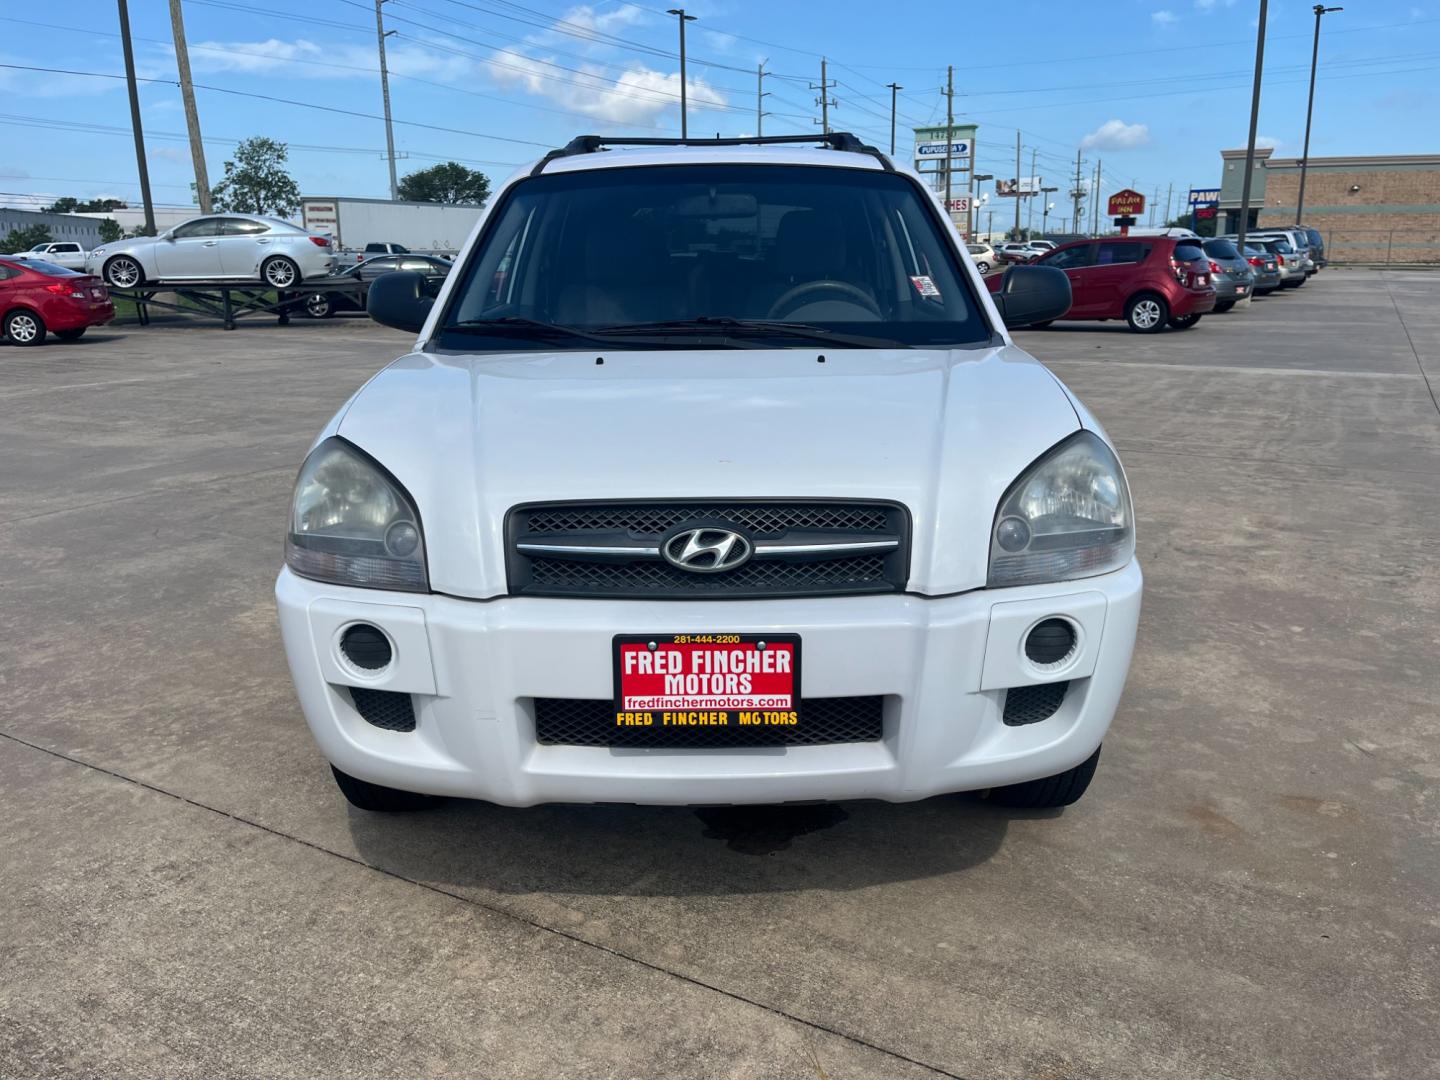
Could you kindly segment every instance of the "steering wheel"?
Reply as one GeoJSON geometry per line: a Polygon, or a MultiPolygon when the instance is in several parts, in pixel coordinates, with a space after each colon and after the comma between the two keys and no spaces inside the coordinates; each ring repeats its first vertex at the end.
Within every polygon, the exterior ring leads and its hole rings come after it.
{"type": "Polygon", "coordinates": [[[816,280],[797,285],[788,290],[775,301],[768,313],[767,318],[778,318],[782,312],[793,306],[796,300],[813,292],[832,291],[844,294],[847,299],[857,302],[878,318],[881,314],[878,305],[866,292],[854,285],[844,282],[829,280],[816,280]]]}

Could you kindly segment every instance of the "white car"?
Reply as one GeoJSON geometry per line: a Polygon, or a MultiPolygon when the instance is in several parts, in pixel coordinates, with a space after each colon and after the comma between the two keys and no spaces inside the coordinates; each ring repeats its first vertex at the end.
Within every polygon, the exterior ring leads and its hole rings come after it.
{"type": "Polygon", "coordinates": [[[982,274],[988,273],[997,263],[995,252],[988,243],[980,242],[971,242],[966,245],[968,251],[975,263],[977,270],[982,274]]]}
{"type": "Polygon", "coordinates": [[[498,191],[436,299],[420,274],[390,273],[370,286],[371,317],[418,335],[412,350],[365,383],[322,429],[298,475],[276,597],[285,652],[305,717],[345,796],[362,809],[406,809],[449,795],[518,806],[542,803],[732,804],[872,798],[897,802],[971,790],[1009,806],[1065,806],[1087,789],[1126,678],[1142,596],[1129,488],[1113,447],[1098,423],[1053,374],[1012,343],[1001,316],[1025,326],[1068,310],[1069,280],[1051,267],[1015,267],[993,301],[922,178],[846,134],[643,146],[585,136],[515,176],[498,191]]]}
{"type": "Polygon", "coordinates": [[[37,244],[27,251],[13,254],[5,257],[43,261],[75,271],[84,272],[86,266],[87,252],[79,242],[57,241],[37,244]]]}
{"type": "Polygon", "coordinates": [[[259,281],[276,288],[291,288],[304,279],[326,276],[336,263],[330,239],[277,218],[257,215],[226,213],[193,218],[153,237],[139,237],[102,245],[88,253],[85,271],[103,278],[111,288],[134,288],[153,283],[259,281]]]}

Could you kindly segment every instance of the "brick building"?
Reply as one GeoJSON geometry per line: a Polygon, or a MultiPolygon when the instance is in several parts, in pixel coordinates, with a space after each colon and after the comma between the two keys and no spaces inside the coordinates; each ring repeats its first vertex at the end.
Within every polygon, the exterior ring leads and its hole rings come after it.
{"type": "MultiPolygon", "coordinates": [[[[1440,263],[1440,154],[1363,157],[1310,157],[1307,170],[1303,224],[1318,229],[1325,239],[1327,258],[1340,263],[1440,263]]],[[[1264,172],[1263,200],[1258,218],[1260,228],[1294,224],[1300,176],[1300,159],[1268,159],[1257,173],[1264,172]]]]}

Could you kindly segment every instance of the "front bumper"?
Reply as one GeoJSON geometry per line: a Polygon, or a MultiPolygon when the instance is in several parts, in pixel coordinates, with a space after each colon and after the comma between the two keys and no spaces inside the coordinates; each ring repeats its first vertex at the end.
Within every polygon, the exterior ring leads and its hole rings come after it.
{"type": "Polygon", "coordinates": [[[329,586],[281,570],[275,590],[284,646],[305,717],[325,757],[348,774],[394,788],[522,806],[548,802],[679,804],[759,803],[870,798],[904,802],[947,792],[982,789],[1052,775],[1085,761],[1106,734],[1126,678],[1139,615],[1142,575],[1134,561],[1119,572],[1060,585],[984,590],[936,599],[909,595],[723,602],[568,600],[511,597],[480,601],[329,586]],[[803,698],[884,695],[883,738],[875,742],[717,750],[625,749],[540,744],[535,738],[534,698],[610,699],[612,695],[611,640],[616,633],[798,633],[802,639],[803,698]],[[1051,615],[1069,618],[1079,631],[1075,653],[1062,670],[1038,671],[1024,658],[1023,639],[1030,626],[1051,615]],[[363,621],[381,627],[393,641],[394,660],[378,675],[364,675],[339,656],[338,638],[349,625],[363,621]],[[1057,713],[1037,723],[1012,728],[1001,720],[1007,688],[1065,680],[1070,686],[1057,713]],[[416,730],[391,732],[368,724],[353,706],[349,686],[412,694],[416,730]]]}

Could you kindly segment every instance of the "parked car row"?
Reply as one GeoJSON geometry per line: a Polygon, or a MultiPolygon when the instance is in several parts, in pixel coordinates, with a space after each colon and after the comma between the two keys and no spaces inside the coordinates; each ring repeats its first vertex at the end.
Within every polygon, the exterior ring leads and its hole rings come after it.
{"type": "MultiPolygon", "coordinates": [[[[1247,236],[1243,254],[1232,237],[1202,238],[1188,230],[1171,228],[1068,242],[1023,261],[1062,270],[1071,283],[1072,304],[1062,320],[1097,320],[1124,319],[1133,331],[1147,333],[1194,327],[1205,313],[1224,313],[1250,297],[1299,286],[1318,268],[1304,230],[1273,230],[1247,236]],[[1302,236],[1306,247],[1296,249],[1302,236]]],[[[992,294],[1001,292],[1005,275],[993,275],[985,279],[992,294]]],[[[1000,251],[1003,260],[1007,249],[1022,246],[1006,244],[1000,251]]]]}

